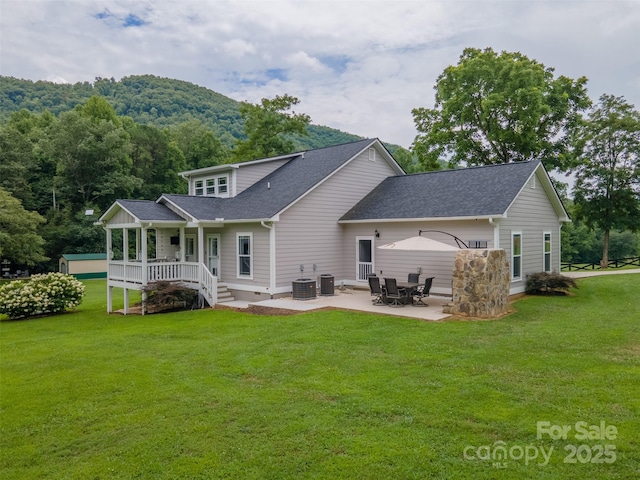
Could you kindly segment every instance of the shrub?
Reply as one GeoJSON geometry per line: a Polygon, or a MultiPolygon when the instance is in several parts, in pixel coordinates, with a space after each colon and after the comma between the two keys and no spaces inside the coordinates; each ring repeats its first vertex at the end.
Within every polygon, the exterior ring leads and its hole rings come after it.
{"type": "Polygon", "coordinates": [[[198,291],[181,285],[179,283],[166,281],[157,281],[149,284],[143,288],[143,292],[147,292],[148,296],[146,303],[147,308],[156,312],[171,309],[191,307],[197,299],[198,291]]]}
{"type": "Polygon", "coordinates": [[[0,286],[0,312],[5,314],[12,319],[44,314],[59,313],[76,307],[81,303],[85,288],[83,284],[72,276],[60,273],[34,274],[30,279],[13,281],[0,286]]]}
{"type": "Polygon", "coordinates": [[[556,293],[566,294],[572,286],[576,289],[577,285],[574,279],[557,273],[538,272],[536,273],[527,275],[525,291],[530,294],[543,294],[556,293]]]}

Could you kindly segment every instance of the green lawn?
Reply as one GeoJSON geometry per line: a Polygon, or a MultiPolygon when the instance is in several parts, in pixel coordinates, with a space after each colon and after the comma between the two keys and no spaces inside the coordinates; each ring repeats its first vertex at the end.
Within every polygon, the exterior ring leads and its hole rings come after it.
{"type": "Polygon", "coordinates": [[[212,310],[128,317],[105,314],[105,281],[87,281],[87,297],[77,312],[60,316],[0,322],[0,400],[0,479],[220,478],[239,479],[451,479],[636,479],[640,470],[640,275],[614,275],[580,280],[574,297],[526,297],[515,303],[516,313],[501,320],[426,322],[388,316],[335,311],[276,317],[212,310]],[[576,422],[616,427],[617,438],[577,440],[576,422]],[[545,421],[551,426],[571,425],[566,439],[536,438],[536,424],[545,421]],[[507,446],[507,459],[501,462],[481,459],[500,445],[507,446]],[[553,447],[547,465],[541,456],[553,447]]]}

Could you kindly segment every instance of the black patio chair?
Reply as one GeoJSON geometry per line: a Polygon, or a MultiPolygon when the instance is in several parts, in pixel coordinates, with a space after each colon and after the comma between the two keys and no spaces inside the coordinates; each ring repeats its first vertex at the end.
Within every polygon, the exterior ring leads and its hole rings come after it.
{"type": "Polygon", "coordinates": [[[418,283],[421,281],[419,280],[420,274],[418,273],[409,273],[408,276],[408,283],[418,283]]]}
{"type": "Polygon", "coordinates": [[[370,289],[371,295],[375,297],[371,302],[375,305],[383,305],[384,303],[382,299],[383,292],[380,283],[380,279],[374,275],[370,275],[368,278],[370,289]]]}
{"type": "Polygon", "coordinates": [[[430,289],[431,289],[434,277],[429,277],[425,279],[425,284],[419,287],[412,292],[413,304],[415,306],[428,306],[428,304],[424,303],[422,299],[429,296],[430,289]]]}
{"type": "Polygon", "coordinates": [[[397,283],[395,278],[385,278],[384,293],[388,305],[394,307],[404,307],[403,300],[407,299],[406,289],[397,287],[397,283]]]}

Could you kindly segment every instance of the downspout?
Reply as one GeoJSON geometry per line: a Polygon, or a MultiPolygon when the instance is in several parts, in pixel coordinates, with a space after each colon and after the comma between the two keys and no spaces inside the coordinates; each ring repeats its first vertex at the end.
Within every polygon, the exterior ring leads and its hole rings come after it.
{"type": "Polygon", "coordinates": [[[271,224],[267,224],[263,219],[261,222],[261,226],[269,230],[269,256],[270,254],[269,263],[269,284],[270,298],[273,298],[273,293],[276,287],[276,244],[275,231],[273,221],[271,224]]]}
{"type": "Polygon", "coordinates": [[[493,218],[491,216],[489,219],[489,224],[493,226],[494,230],[494,236],[493,243],[495,249],[500,248],[500,237],[499,224],[495,222],[493,218]]]}
{"type": "Polygon", "coordinates": [[[562,222],[559,222],[558,231],[558,235],[556,243],[557,243],[558,247],[558,261],[556,265],[557,265],[557,272],[560,272],[562,267],[562,245],[561,241],[562,237],[562,222]]]}

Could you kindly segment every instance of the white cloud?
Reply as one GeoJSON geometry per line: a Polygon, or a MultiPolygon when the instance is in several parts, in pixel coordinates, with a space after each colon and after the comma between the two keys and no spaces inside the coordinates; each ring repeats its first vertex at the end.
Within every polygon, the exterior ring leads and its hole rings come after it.
{"type": "Polygon", "coordinates": [[[409,146],[415,136],[411,108],[432,105],[435,80],[447,65],[455,64],[465,46],[520,52],[572,78],[584,75],[589,78],[589,93],[594,99],[604,92],[623,96],[640,108],[640,62],[635,51],[640,43],[640,1],[583,1],[399,0],[393,2],[377,0],[278,0],[263,2],[236,0],[135,1],[123,0],[0,0],[0,74],[21,78],[90,81],[97,76],[118,78],[147,73],[190,81],[240,100],[257,102],[262,98],[287,93],[302,100],[297,109],[310,115],[314,123],[326,125],[360,135],[409,146]]]}
{"type": "Polygon", "coordinates": [[[240,39],[234,39],[223,43],[223,51],[233,57],[241,57],[247,54],[252,54],[256,52],[256,48],[250,43],[244,40],[240,39]]]}

